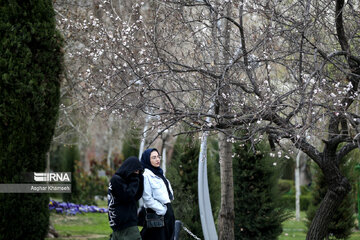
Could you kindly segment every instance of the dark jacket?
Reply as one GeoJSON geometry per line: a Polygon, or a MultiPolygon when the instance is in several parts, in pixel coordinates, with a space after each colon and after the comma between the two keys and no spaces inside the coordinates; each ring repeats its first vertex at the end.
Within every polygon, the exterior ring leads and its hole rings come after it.
{"type": "Polygon", "coordinates": [[[143,176],[142,174],[143,168],[138,158],[136,157],[130,157],[124,161],[124,162],[111,179],[109,185],[108,194],[109,220],[110,226],[114,231],[118,231],[132,226],[137,226],[137,201],[142,197],[143,191],[143,176]],[[135,174],[136,169],[140,171],[140,174],[135,174]]]}

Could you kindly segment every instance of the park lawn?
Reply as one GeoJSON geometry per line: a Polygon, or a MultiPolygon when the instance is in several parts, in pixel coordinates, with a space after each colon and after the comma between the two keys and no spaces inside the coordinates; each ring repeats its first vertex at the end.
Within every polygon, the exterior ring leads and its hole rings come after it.
{"type": "MultiPolygon", "coordinates": [[[[67,216],[63,214],[59,214],[51,213],[50,219],[56,230],[60,235],[59,240],[80,240],[84,239],[99,240],[108,240],[109,236],[112,231],[108,223],[108,217],[106,213],[90,213],[78,214],[75,216],[67,216]]],[[[301,212],[301,221],[297,222],[294,217],[290,219],[283,223],[283,232],[279,238],[279,240],[304,240],[306,237],[306,228],[304,223],[305,213],[301,212]]],[[[360,232],[357,231],[352,234],[349,240],[360,240],[360,232]]]]}
{"type": "MultiPolygon", "coordinates": [[[[60,235],[60,237],[55,239],[62,240],[80,240],[84,239],[99,240],[109,240],[109,235],[111,234],[112,230],[109,225],[107,213],[90,213],[78,214],[74,216],[71,216],[63,214],[57,214],[53,212],[50,215],[50,220],[53,225],[55,229],[60,235]]],[[[98,207],[107,207],[107,201],[103,200],[99,200],[96,202],[98,207]]],[[[59,202],[63,201],[61,199],[51,198],[59,202]]],[[[49,240],[51,239],[45,238],[49,240]]]]}
{"type": "Polygon", "coordinates": [[[78,214],[74,216],[69,216],[62,214],[51,213],[50,218],[51,222],[61,237],[57,239],[77,239],[85,239],[104,240],[108,240],[109,236],[112,231],[109,226],[107,213],[90,213],[78,214]]]}
{"type": "MultiPolygon", "coordinates": [[[[305,212],[301,212],[301,221],[297,221],[296,222],[295,217],[293,217],[283,223],[283,233],[280,235],[279,240],[302,240],[306,239],[306,232],[305,219],[306,215],[305,212]]],[[[350,240],[360,240],[360,232],[358,231],[357,231],[353,233],[349,239],[350,240]]]]}

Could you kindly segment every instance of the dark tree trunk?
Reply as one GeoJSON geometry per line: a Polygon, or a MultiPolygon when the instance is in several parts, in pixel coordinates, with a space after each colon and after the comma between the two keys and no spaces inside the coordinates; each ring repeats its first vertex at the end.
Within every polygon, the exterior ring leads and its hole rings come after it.
{"type": "Polygon", "coordinates": [[[219,149],[220,165],[221,187],[221,205],[218,218],[218,230],[219,240],[223,240],[234,239],[234,221],[235,217],[234,212],[234,193],[233,178],[232,147],[232,143],[227,140],[227,136],[223,133],[219,133],[219,149]]]}
{"type": "Polygon", "coordinates": [[[326,179],[328,183],[328,190],[317,211],[308,231],[306,239],[309,240],[322,240],[328,235],[327,227],[334,213],[341,203],[345,197],[351,190],[351,186],[347,179],[340,173],[339,167],[335,159],[335,153],[330,156],[324,150],[324,154],[321,168],[326,179]]]}

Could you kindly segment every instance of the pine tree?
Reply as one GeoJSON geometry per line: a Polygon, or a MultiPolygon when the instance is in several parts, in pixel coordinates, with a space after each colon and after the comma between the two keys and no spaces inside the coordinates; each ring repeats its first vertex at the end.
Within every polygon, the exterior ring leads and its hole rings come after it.
{"type": "Polygon", "coordinates": [[[235,235],[236,239],[267,240],[272,240],[277,238],[282,232],[282,222],[287,219],[289,215],[279,206],[277,190],[278,174],[274,167],[272,159],[265,157],[265,151],[259,151],[266,148],[263,143],[261,146],[255,146],[255,149],[251,149],[250,144],[240,144],[238,143],[234,145],[234,153],[235,155],[233,159],[234,179],[235,229],[235,235]]]}
{"type": "Polygon", "coordinates": [[[80,161],[80,153],[77,145],[69,145],[63,147],[63,165],[64,163],[63,170],[65,172],[71,172],[72,179],[71,180],[71,193],[64,193],[63,196],[63,201],[70,202],[71,202],[75,199],[76,199],[79,194],[79,190],[77,184],[75,176],[75,164],[80,161]]]}
{"type": "MultiPolygon", "coordinates": [[[[24,1],[20,0],[0,0],[0,30],[1,34],[0,55],[0,160],[0,183],[21,183],[23,179],[23,174],[27,172],[44,172],[46,165],[46,154],[50,146],[56,122],[59,104],[60,92],[60,76],[62,69],[62,54],[61,49],[62,39],[55,28],[55,16],[51,0],[24,1]]],[[[21,239],[36,240],[43,239],[47,233],[49,221],[49,212],[48,208],[49,198],[48,194],[38,193],[24,194],[0,193],[0,239],[21,239]]]]}
{"type": "Polygon", "coordinates": [[[122,159],[126,159],[131,156],[137,156],[138,158],[139,152],[139,148],[141,140],[140,138],[141,134],[141,132],[139,129],[139,128],[134,127],[134,124],[131,124],[131,126],[127,131],[125,134],[122,149],[123,156],[124,158],[122,159]]]}
{"type": "MultiPolygon", "coordinates": [[[[176,218],[182,221],[184,225],[190,229],[196,236],[203,238],[198,202],[198,162],[200,147],[200,143],[198,139],[195,139],[195,136],[187,136],[183,135],[178,137],[174,146],[174,151],[171,163],[166,174],[171,183],[174,190],[175,199],[173,205],[176,218]]],[[[213,158],[208,157],[208,179],[211,202],[213,210],[214,214],[219,201],[219,181],[216,176],[214,170],[213,158]]],[[[186,233],[182,231],[181,234],[181,239],[194,239],[186,233]]]]}
{"type": "MultiPolygon", "coordinates": [[[[355,226],[355,205],[356,203],[354,194],[355,186],[352,186],[352,190],[344,199],[340,206],[335,213],[332,218],[332,220],[328,226],[328,232],[327,239],[348,239],[352,232],[352,230],[355,226]]],[[[311,196],[312,196],[311,202],[309,207],[306,213],[307,217],[306,225],[308,229],[322,200],[325,196],[327,191],[327,186],[326,181],[322,172],[316,164],[315,169],[315,178],[313,183],[314,185],[311,196]]],[[[340,169],[343,175],[348,178],[350,182],[354,183],[354,169],[356,161],[352,157],[355,153],[355,151],[344,158],[341,164],[340,169]]]]}

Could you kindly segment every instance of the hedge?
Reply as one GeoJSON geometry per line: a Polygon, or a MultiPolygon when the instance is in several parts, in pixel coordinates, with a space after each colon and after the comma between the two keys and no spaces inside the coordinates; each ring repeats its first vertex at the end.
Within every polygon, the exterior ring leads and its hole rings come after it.
{"type": "MultiPolygon", "coordinates": [[[[295,195],[290,195],[284,194],[280,199],[281,205],[288,209],[295,210],[295,202],[296,200],[295,195]]],[[[300,210],[302,211],[306,211],[310,205],[311,197],[310,195],[301,195],[300,198],[300,210]]]]}
{"type": "MultiPolygon", "coordinates": [[[[0,175],[1,183],[23,183],[24,174],[29,172],[45,172],[46,154],[49,149],[57,119],[60,97],[60,75],[62,71],[62,39],[55,27],[55,14],[51,0],[24,1],[20,0],[0,0],[0,30],[1,34],[0,43],[0,175]]],[[[48,208],[49,196],[44,193],[0,193],[0,239],[8,239],[15,240],[19,239],[36,240],[44,239],[48,231],[49,219],[49,212],[48,208]]]]}

